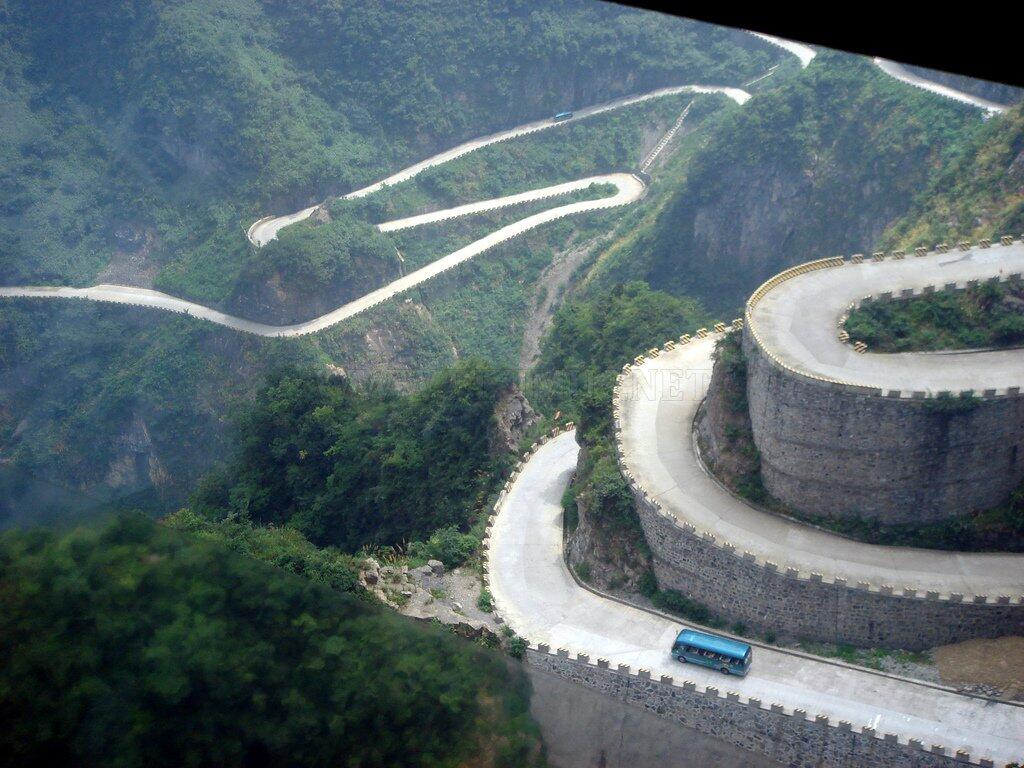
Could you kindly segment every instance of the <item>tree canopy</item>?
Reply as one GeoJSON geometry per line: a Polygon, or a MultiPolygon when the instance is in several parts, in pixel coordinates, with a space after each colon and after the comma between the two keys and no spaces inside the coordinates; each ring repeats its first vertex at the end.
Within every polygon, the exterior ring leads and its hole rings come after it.
{"type": "Polygon", "coordinates": [[[404,396],[383,388],[359,394],[344,378],[323,376],[305,369],[285,369],[274,374],[236,421],[237,454],[222,471],[208,477],[191,500],[192,508],[209,519],[235,515],[260,523],[289,524],[318,544],[333,544],[349,552],[371,544],[398,544],[427,537],[439,527],[466,527],[492,491],[509,459],[492,445],[495,408],[500,394],[512,383],[511,373],[479,360],[469,360],[439,374],[418,392],[404,396]]]}
{"type": "Polygon", "coordinates": [[[141,766],[459,766],[523,766],[540,764],[536,731],[526,712],[526,682],[498,656],[438,629],[420,625],[224,548],[162,527],[141,516],[127,516],[98,531],[79,531],[60,537],[38,531],[0,537],[0,766],[72,765],[141,766]]]}

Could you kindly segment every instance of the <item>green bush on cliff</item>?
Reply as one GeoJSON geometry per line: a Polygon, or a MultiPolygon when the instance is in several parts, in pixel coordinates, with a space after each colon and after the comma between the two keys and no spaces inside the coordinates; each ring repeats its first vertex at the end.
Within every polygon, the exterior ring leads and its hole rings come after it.
{"type": "Polygon", "coordinates": [[[1024,286],[1018,280],[1008,283],[986,284],[961,291],[942,291],[910,299],[878,300],[867,303],[851,312],[845,326],[853,341],[864,341],[871,352],[900,352],[1013,347],[1024,345],[1024,286]]]}
{"type": "Polygon", "coordinates": [[[439,374],[417,393],[403,397],[386,388],[357,393],[345,378],[321,376],[308,370],[288,369],[273,374],[256,396],[255,403],[240,414],[236,427],[237,454],[221,471],[211,474],[196,492],[190,505],[196,513],[211,520],[236,515],[257,523],[294,526],[317,545],[334,545],[350,553],[364,546],[401,544],[426,537],[441,527],[468,528],[496,486],[510,461],[509,456],[492,448],[495,408],[499,397],[512,382],[511,373],[479,360],[469,360],[439,374]]]}

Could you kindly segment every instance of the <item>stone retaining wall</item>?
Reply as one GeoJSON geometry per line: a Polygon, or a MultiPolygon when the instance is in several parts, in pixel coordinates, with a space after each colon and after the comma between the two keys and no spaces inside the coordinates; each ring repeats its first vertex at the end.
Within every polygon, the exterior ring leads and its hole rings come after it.
{"type": "MultiPolygon", "coordinates": [[[[748,368],[747,390],[754,441],[760,453],[763,483],[768,492],[791,508],[822,517],[869,519],[888,524],[928,523],[996,506],[1004,501],[1024,477],[1024,400],[1017,386],[1004,391],[968,392],[969,401],[937,401],[934,393],[881,390],[855,386],[799,372],[783,364],[761,340],[750,311],[774,286],[807,272],[865,261],[860,254],[849,259],[825,259],[799,266],[775,276],[758,289],[748,300],[743,345],[748,368]]],[[[900,252],[872,254],[871,260],[905,259],[907,254],[900,252]]],[[[961,249],[993,247],[988,240],[957,245],[961,249]]],[[[901,297],[934,292],[936,286],[919,291],[901,291],[901,297]]],[[[1014,239],[1004,236],[999,243],[1010,246],[1014,239]]],[[[925,249],[917,249],[916,256],[927,255],[925,249]]],[[[961,393],[944,393],[956,399],[961,393]]],[[[935,251],[950,250],[942,244],[935,251]]]]}
{"type": "MultiPolygon", "coordinates": [[[[913,586],[867,583],[848,584],[845,579],[801,571],[739,551],[736,546],[667,513],[636,480],[624,462],[621,435],[621,408],[618,402],[624,380],[632,368],[661,353],[661,349],[653,349],[626,365],[615,386],[616,400],[614,407],[618,464],[634,496],[636,509],[652,554],[655,573],[662,589],[675,589],[729,621],[741,622],[756,631],[866,647],[883,646],[917,650],[973,638],[1024,634],[1024,598],[1018,595],[968,595],[917,590],[913,586]]],[[[692,339],[688,335],[666,343],[662,349],[669,350],[692,339]]],[[[735,331],[744,326],[738,319],[731,324],[735,331]]],[[[727,326],[718,323],[714,331],[724,333],[727,326]]],[[[702,329],[695,336],[706,337],[709,331],[702,329]]],[[[887,399],[874,397],[876,403],[887,399]]]]}
{"type": "Polygon", "coordinates": [[[794,509],[822,517],[872,519],[888,524],[932,522],[1001,504],[1024,478],[1024,397],[975,398],[968,404],[942,409],[934,398],[910,399],[874,396],[796,376],[773,364],[749,333],[743,334],[747,368],[747,390],[754,441],[760,453],[763,482],[769,493],[794,509]]]}
{"type": "Polygon", "coordinates": [[[893,647],[917,650],[973,638],[1024,634],[1024,604],[1005,596],[992,600],[983,596],[971,597],[863,584],[849,586],[844,579],[825,580],[820,574],[806,574],[765,561],[761,561],[685,524],[681,525],[634,485],[633,490],[639,519],[652,552],[655,572],[660,588],[676,590],[708,607],[712,612],[732,622],[743,622],[749,629],[840,644],[893,647]]]}
{"type": "Polygon", "coordinates": [[[632,670],[626,665],[613,666],[605,659],[592,662],[585,653],[572,657],[562,649],[552,654],[547,646],[539,645],[526,650],[525,661],[530,665],[654,713],[744,749],[766,755],[782,764],[796,768],[849,768],[853,766],[871,766],[875,768],[942,768],[972,765],[992,767],[992,760],[962,752],[951,754],[944,746],[899,738],[898,734],[882,734],[867,726],[857,728],[845,721],[836,722],[823,715],[810,715],[802,710],[787,710],[780,705],[742,697],[738,693],[701,686],[689,681],[678,683],[671,677],[652,678],[648,670],[632,670]]]}

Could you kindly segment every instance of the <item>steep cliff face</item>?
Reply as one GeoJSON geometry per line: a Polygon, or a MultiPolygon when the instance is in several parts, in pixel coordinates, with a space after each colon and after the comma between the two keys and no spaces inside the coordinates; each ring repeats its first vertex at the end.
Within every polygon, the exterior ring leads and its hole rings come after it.
{"type": "Polygon", "coordinates": [[[491,455],[499,455],[508,452],[515,452],[529,429],[541,419],[517,385],[513,385],[501,396],[496,405],[494,414],[495,420],[495,429],[491,439],[491,455]]]}
{"type": "Polygon", "coordinates": [[[716,357],[707,395],[697,414],[695,426],[702,458],[712,472],[730,488],[750,499],[761,501],[760,458],[753,442],[747,395],[747,366],[741,350],[739,334],[733,333],[722,339],[716,349],[716,357]]]}
{"type": "Polygon", "coordinates": [[[568,505],[566,524],[569,529],[566,539],[567,560],[575,572],[585,581],[601,589],[614,591],[623,590],[633,592],[638,591],[642,579],[651,569],[650,553],[638,524],[630,509],[624,510],[624,514],[617,513],[615,501],[603,490],[601,480],[595,477],[594,461],[587,446],[583,446],[579,455],[576,475],[573,483],[574,493],[571,501],[567,498],[564,503],[568,505]]]}
{"type": "Polygon", "coordinates": [[[693,160],[688,176],[647,232],[629,252],[631,267],[612,262],[605,267],[645,278],[654,285],[697,297],[721,311],[738,306],[755,286],[788,265],[816,257],[869,250],[888,225],[906,212],[953,138],[974,132],[983,124],[979,112],[888,79],[865,60],[838,53],[823,53],[798,78],[775,90],[754,96],[744,107],[726,116],[693,160]]]}

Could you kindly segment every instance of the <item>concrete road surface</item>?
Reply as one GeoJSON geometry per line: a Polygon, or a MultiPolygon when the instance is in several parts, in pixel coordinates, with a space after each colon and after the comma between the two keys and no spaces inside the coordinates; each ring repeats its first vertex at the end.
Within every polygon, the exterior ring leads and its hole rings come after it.
{"type": "Polygon", "coordinates": [[[488,568],[490,587],[498,610],[513,630],[533,643],[544,643],[609,659],[614,667],[618,662],[649,669],[654,679],[663,674],[736,691],[746,696],[850,722],[857,731],[864,725],[905,738],[919,738],[926,744],[942,744],[952,752],[963,748],[976,756],[990,756],[998,762],[1018,759],[1024,752],[1024,708],[963,696],[933,687],[764,647],[755,648],[751,670],[746,678],[723,677],[720,673],[671,660],[670,645],[682,624],[596,595],[578,586],[567,570],[562,554],[562,514],[560,500],[575,467],[578,451],[573,431],[548,441],[525,465],[497,514],[490,537],[488,568]]]}

